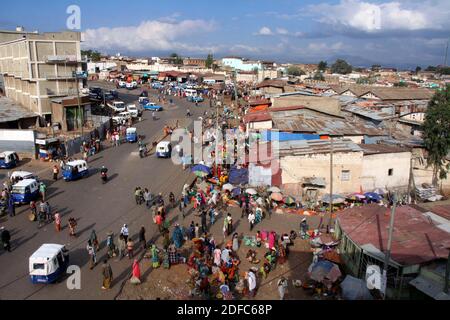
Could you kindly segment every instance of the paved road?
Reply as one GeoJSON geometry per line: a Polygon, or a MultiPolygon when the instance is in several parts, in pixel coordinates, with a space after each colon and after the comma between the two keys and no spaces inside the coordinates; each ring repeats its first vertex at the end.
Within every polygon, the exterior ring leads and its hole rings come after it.
{"type": "MultiPolygon", "coordinates": [[[[177,196],[181,191],[182,185],[192,178],[189,172],[185,172],[179,167],[174,166],[170,160],[164,160],[151,157],[144,159],[139,158],[136,145],[126,144],[116,148],[110,148],[90,159],[90,165],[95,173],[103,164],[109,168],[110,182],[102,186],[98,172],[80,181],[66,183],[61,180],[49,186],[49,200],[51,205],[59,210],[63,217],[63,227],[70,216],[78,219],[77,238],[72,240],[66,227],[57,235],[52,224],[39,230],[36,223],[29,222],[27,218],[28,210],[26,206],[19,208],[17,217],[0,220],[0,224],[11,230],[13,253],[0,252],[0,299],[112,299],[119,290],[121,282],[129,275],[131,262],[127,257],[121,261],[111,261],[115,279],[111,290],[106,292],[101,290],[101,265],[97,266],[93,271],[89,270],[89,258],[85,247],[92,229],[95,229],[100,240],[104,240],[108,231],[113,231],[117,237],[121,227],[126,222],[129,226],[131,235],[136,237],[141,225],[147,229],[147,241],[157,234],[149,212],[135,205],[133,191],[136,186],[148,187],[152,193],[162,192],[166,197],[172,190],[177,196]],[[28,276],[28,258],[42,243],[55,243],[66,244],[70,252],[71,263],[81,267],[81,290],[68,291],[65,281],[52,285],[31,285],[28,276]]],[[[205,105],[196,107],[184,100],[174,98],[175,105],[158,114],[160,121],[151,121],[151,113],[145,113],[143,121],[136,125],[139,133],[145,135],[149,143],[153,137],[161,134],[163,126],[172,119],[183,119],[188,105],[196,118],[209,108],[205,105]]],[[[129,92],[120,89],[121,99],[128,103],[136,100],[140,90],[129,92]]],[[[98,261],[102,261],[107,249],[103,248],[98,255],[98,261]]],[[[50,172],[40,178],[50,179],[50,172]]]]}

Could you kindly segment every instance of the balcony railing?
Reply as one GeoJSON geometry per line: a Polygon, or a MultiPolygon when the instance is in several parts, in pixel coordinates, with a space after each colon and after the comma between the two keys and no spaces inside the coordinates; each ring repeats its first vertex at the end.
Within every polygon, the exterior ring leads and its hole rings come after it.
{"type": "Polygon", "coordinates": [[[76,55],[54,55],[50,56],[47,56],[45,60],[46,63],[65,64],[74,64],[83,63],[87,61],[88,60],[83,59],[83,58],[80,60],[79,61],[76,55]]]}

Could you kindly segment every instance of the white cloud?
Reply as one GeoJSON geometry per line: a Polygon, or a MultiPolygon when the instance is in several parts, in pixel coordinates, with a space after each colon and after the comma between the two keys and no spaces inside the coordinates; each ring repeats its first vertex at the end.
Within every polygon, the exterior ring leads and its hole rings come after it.
{"type": "Polygon", "coordinates": [[[341,42],[337,42],[332,44],[328,44],[324,42],[312,42],[306,47],[310,54],[317,53],[325,54],[323,53],[330,54],[340,52],[344,49],[344,44],[341,42]]]}
{"type": "Polygon", "coordinates": [[[261,28],[257,33],[257,35],[262,35],[264,36],[273,35],[273,33],[271,29],[267,27],[265,27],[265,26],[261,28]]]}
{"type": "Polygon", "coordinates": [[[283,28],[277,28],[276,30],[277,34],[283,35],[287,35],[289,34],[288,30],[287,30],[283,28]]]}
{"type": "Polygon", "coordinates": [[[210,32],[214,30],[215,26],[212,21],[198,20],[184,20],[177,22],[172,19],[167,19],[141,22],[138,26],[130,26],[110,28],[87,29],[84,33],[84,47],[94,48],[104,50],[127,50],[136,52],[150,50],[170,50],[179,49],[191,51],[207,51],[211,49],[188,44],[187,41],[181,41],[184,36],[195,36],[206,32],[210,32]]]}
{"type": "Polygon", "coordinates": [[[338,4],[334,5],[326,4],[321,4],[309,6],[309,10],[317,16],[318,21],[336,26],[342,26],[366,32],[373,32],[391,30],[410,30],[437,29],[445,29],[449,27],[450,1],[446,0],[427,0],[420,2],[407,0],[400,3],[396,1],[380,3],[373,3],[362,0],[341,0],[338,4]]]}

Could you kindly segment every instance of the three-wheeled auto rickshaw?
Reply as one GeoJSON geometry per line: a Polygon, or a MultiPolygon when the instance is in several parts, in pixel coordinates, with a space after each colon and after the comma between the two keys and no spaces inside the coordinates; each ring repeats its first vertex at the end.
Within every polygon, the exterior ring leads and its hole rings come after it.
{"type": "Polygon", "coordinates": [[[24,171],[16,171],[11,174],[10,179],[12,182],[17,181],[17,182],[28,179],[34,179],[39,182],[38,176],[30,172],[24,171]]]}
{"type": "Polygon", "coordinates": [[[63,177],[65,181],[72,181],[80,179],[86,176],[88,176],[89,172],[89,169],[86,161],[82,160],[77,160],[69,162],[63,166],[63,177]]]}
{"type": "Polygon", "coordinates": [[[127,142],[132,143],[134,143],[138,141],[137,129],[135,128],[128,128],[126,131],[126,136],[127,142]]]}
{"type": "Polygon", "coordinates": [[[0,168],[6,169],[10,169],[15,167],[17,166],[19,161],[19,157],[16,152],[12,151],[6,151],[1,153],[0,154],[0,168]]]}
{"type": "Polygon", "coordinates": [[[34,179],[24,179],[13,185],[11,193],[14,203],[19,204],[26,204],[37,199],[39,196],[39,186],[38,182],[34,179]]]}
{"type": "Polygon", "coordinates": [[[30,279],[33,284],[50,284],[56,282],[66,271],[69,264],[69,255],[67,250],[64,245],[54,244],[43,244],[39,249],[30,256],[29,261],[29,271],[30,279]]]}

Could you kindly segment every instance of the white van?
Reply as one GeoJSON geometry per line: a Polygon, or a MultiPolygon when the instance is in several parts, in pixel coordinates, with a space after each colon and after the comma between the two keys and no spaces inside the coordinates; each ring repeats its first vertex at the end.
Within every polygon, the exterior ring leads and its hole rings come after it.
{"type": "Polygon", "coordinates": [[[195,96],[197,95],[197,90],[191,89],[186,89],[184,90],[186,97],[195,96]]]}
{"type": "Polygon", "coordinates": [[[171,157],[172,149],[171,143],[168,141],[163,141],[159,143],[156,148],[156,154],[157,158],[169,158],[171,157]]]}

